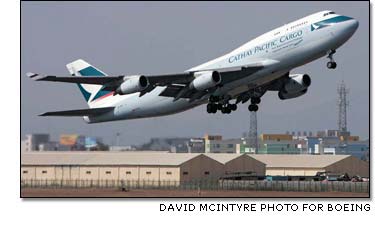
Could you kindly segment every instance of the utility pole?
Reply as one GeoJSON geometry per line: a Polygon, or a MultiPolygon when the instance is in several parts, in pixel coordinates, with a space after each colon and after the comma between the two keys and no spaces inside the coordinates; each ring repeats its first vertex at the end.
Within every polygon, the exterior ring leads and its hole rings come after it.
{"type": "Polygon", "coordinates": [[[347,95],[349,92],[348,87],[347,89],[343,80],[342,81],[339,85],[337,90],[338,94],[338,124],[339,136],[343,138],[342,142],[340,138],[340,145],[341,153],[342,153],[346,154],[347,144],[348,135],[347,122],[347,107],[349,104],[347,100],[347,95]]]}
{"type": "Polygon", "coordinates": [[[249,141],[248,140],[249,147],[254,149],[256,155],[258,152],[258,142],[257,125],[257,112],[252,111],[251,113],[250,111],[250,125],[248,137],[249,141]]]}

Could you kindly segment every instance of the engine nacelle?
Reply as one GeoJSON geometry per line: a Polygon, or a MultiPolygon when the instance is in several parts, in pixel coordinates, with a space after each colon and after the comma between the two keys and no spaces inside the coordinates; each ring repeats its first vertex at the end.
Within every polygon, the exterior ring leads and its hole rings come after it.
{"type": "Polygon", "coordinates": [[[215,71],[206,71],[202,72],[196,72],[195,75],[196,78],[190,83],[190,88],[193,88],[199,91],[203,91],[209,88],[213,87],[217,85],[221,82],[221,76],[219,72],[215,71]]]}
{"type": "Polygon", "coordinates": [[[283,100],[295,98],[301,96],[306,93],[308,89],[307,88],[303,90],[298,92],[291,93],[280,91],[279,91],[278,95],[281,100],[283,100]]]}
{"type": "Polygon", "coordinates": [[[293,94],[303,91],[303,90],[308,88],[311,84],[311,78],[306,74],[292,74],[294,75],[290,75],[288,80],[284,85],[284,93],[293,94]]]}
{"type": "Polygon", "coordinates": [[[143,91],[144,90],[148,87],[149,83],[147,77],[146,77],[142,75],[135,75],[131,76],[126,76],[123,78],[124,82],[116,89],[115,94],[125,95],[143,91]]]}

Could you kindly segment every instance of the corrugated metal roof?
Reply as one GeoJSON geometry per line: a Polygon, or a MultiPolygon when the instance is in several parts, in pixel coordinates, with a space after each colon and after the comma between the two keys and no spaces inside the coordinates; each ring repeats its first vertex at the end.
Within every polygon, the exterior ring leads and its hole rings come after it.
{"type": "Polygon", "coordinates": [[[175,166],[183,163],[200,155],[200,154],[175,153],[157,152],[86,152],[54,152],[37,152],[25,153],[21,155],[21,164],[24,165],[160,165],[175,166]]]}
{"type": "Polygon", "coordinates": [[[323,168],[351,156],[349,155],[258,155],[252,155],[254,154],[248,156],[250,156],[266,164],[267,168],[273,168],[271,167],[280,168],[323,168]]]}

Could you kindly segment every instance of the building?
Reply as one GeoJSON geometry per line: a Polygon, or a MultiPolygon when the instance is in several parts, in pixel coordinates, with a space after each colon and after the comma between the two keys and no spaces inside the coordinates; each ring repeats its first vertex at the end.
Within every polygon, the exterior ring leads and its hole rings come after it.
{"type": "Polygon", "coordinates": [[[24,145],[20,148],[24,148],[26,152],[35,151],[39,151],[39,145],[42,144],[48,143],[50,140],[50,138],[49,134],[30,134],[26,135],[26,140],[21,144],[24,145]]]}
{"type": "Polygon", "coordinates": [[[189,154],[185,153],[181,154],[153,152],[143,152],[145,153],[131,152],[127,153],[119,152],[114,153],[108,152],[46,152],[42,153],[26,153],[21,156],[21,173],[22,179],[28,180],[32,179],[41,180],[93,180],[97,181],[104,180],[118,180],[130,181],[175,182],[210,179],[218,179],[222,174],[224,165],[217,161],[202,154],[189,154]]]}
{"type": "Polygon", "coordinates": [[[60,139],[59,144],[60,142],[60,146],[59,150],[64,150],[68,151],[73,150],[85,150],[86,137],[81,135],[75,134],[62,134],[61,136],[60,134],[60,139]]]}
{"type": "Polygon", "coordinates": [[[138,150],[161,151],[168,151],[176,153],[187,153],[188,151],[188,147],[190,140],[190,138],[151,138],[149,142],[142,145],[138,147],[137,146],[138,150]]]}
{"type": "Polygon", "coordinates": [[[265,164],[245,154],[213,154],[150,152],[94,152],[76,151],[74,152],[44,152],[24,153],[21,158],[21,175],[23,180],[51,180],[64,181],[87,180],[98,181],[109,180],[113,181],[162,182],[182,182],[206,180],[217,180],[224,175],[230,173],[248,173],[259,176],[264,176],[266,169],[265,164]]]}
{"type": "Polygon", "coordinates": [[[265,175],[266,169],[266,165],[262,162],[246,154],[229,154],[223,153],[219,154],[215,153],[206,153],[205,155],[219,162],[224,165],[224,174],[237,173],[248,173],[254,175],[260,176],[265,175]]]}
{"type": "Polygon", "coordinates": [[[200,153],[205,152],[205,139],[201,138],[191,138],[188,144],[188,153],[200,153]]]}
{"type": "Polygon", "coordinates": [[[175,183],[206,180],[216,180],[229,174],[247,174],[261,177],[266,175],[277,176],[314,176],[318,172],[327,172],[340,175],[346,173],[350,176],[360,175],[362,177],[369,177],[369,163],[348,155],[265,155],[243,154],[219,154],[209,153],[205,154],[187,153],[145,152],[98,152],[77,151],[73,152],[41,152],[23,153],[21,159],[21,179],[25,181],[45,180],[54,181],[59,183],[79,181],[106,182],[105,181],[118,182],[122,181],[147,183],[153,185],[171,182],[175,183]]]}
{"type": "Polygon", "coordinates": [[[348,173],[349,176],[359,175],[363,177],[369,177],[369,163],[361,160],[353,156],[347,155],[250,155],[255,159],[266,164],[266,175],[283,176],[314,176],[318,172],[329,172],[335,174],[343,174],[348,173]]]}
{"type": "Polygon", "coordinates": [[[241,139],[227,139],[223,140],[221,136],[217,135],[217,136],[210,135],[206,135],[204,136],[205,144],[205,153],[237,153],[238,149],[237,144],[244,144],[243,141],[245,140],[241,139]]]}

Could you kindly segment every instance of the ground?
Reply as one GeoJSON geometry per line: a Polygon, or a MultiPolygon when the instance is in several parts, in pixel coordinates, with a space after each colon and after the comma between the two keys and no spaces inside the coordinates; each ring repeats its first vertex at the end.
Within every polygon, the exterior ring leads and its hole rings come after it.
{"type": "Polygon", "coordinates": [[[334,192],[293,192],[271,191],[250,191],[240,190],[236,191],[228,190],[203,190],[199,191],[195,190],[138,190],[122,191],[118,189],[57,189],[35,188],[21,188],[21,197],[153,197],[158,198],[169,197],[211,197],[263,197],[267,198],[284,197],[297,197],[301,198],[306,197],[355,197],[365,197],[369,198],[369,194],[367,193],[334,192]]]}

